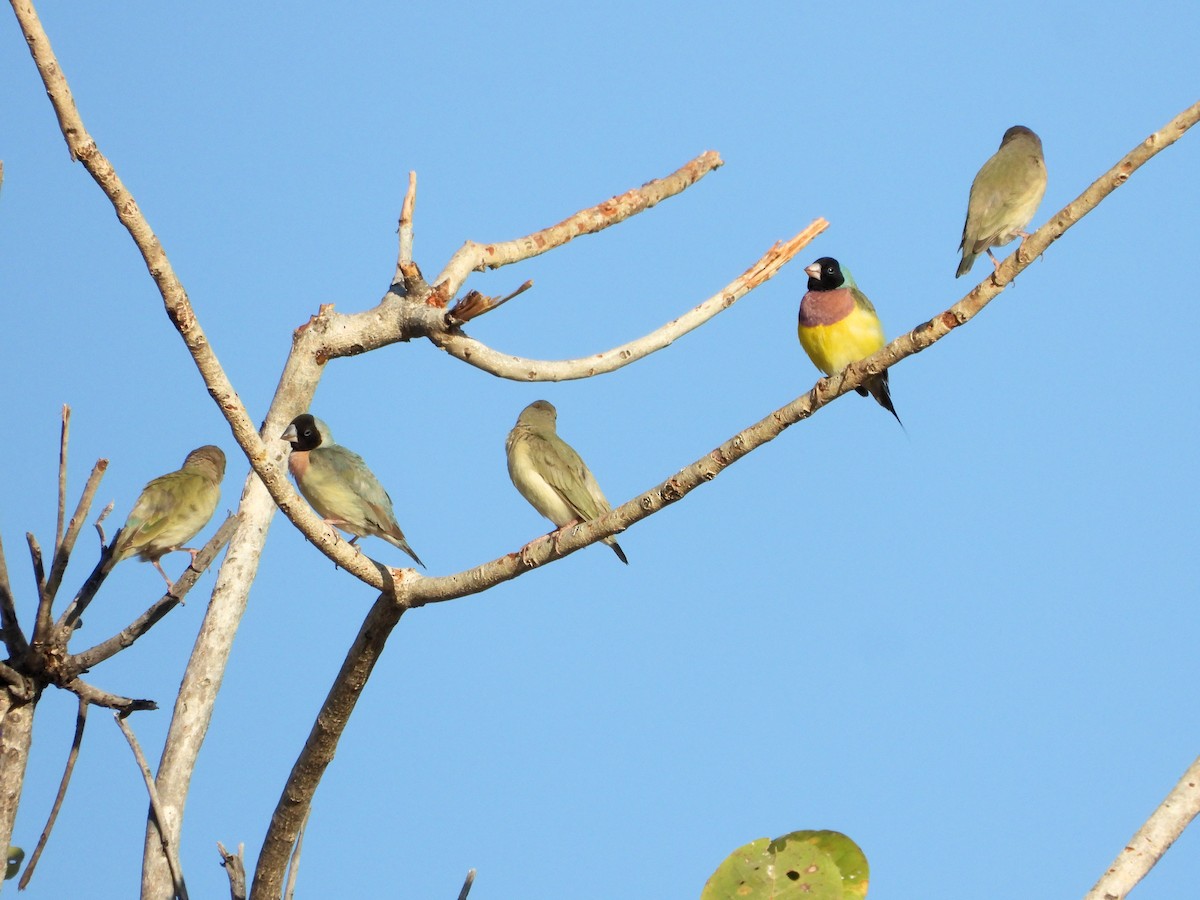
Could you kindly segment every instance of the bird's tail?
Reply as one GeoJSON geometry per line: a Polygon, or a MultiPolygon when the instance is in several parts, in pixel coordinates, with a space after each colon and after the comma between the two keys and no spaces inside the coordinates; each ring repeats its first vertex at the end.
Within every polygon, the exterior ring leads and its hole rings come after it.
{"type": "Polygon", "coordinates": [[[624,552],[617,542],[611,538],[612,537],[604,539],[604,542],[611,547],[622,563],[628,564],[628,560],[624,552]]]}
{"type": "Polygon", "coordinates": [[[970,252],[964,248],[962,258],[957,268],[956,274],[956,278],[960,277],[968,273],[971,269],[978,254],[970,252]]]}
{"type": "Polygon", "coordinates": [[[424,563],[412,549],[407,542],[402,533],[397,529],[397,534],[382,534],[381,536],[390,543],[402,550],[418,564],[423,568],[426,568],[424,563]]]}
{"type": "Polygon", "coordinates": [[[904,430],[903,423],[898,415],[891,399],[888,381],[888,372],[886,371],[863,384],[877,403],[893,415],[904,430]]]}

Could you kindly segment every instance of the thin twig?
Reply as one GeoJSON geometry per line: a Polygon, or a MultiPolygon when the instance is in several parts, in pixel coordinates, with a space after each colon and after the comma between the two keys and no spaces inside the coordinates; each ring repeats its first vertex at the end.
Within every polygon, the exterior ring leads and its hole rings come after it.
{"type": "Polygon", "coordinates": [[[620,346],[581,358],[562,360],[536,360],[512,356],[493,349],[457,331],[451,331],[430,335],[430,340],[441,349],[458,359],[496,376],[529,382],[558,381],[586,378],[615,371],[669,346],[676,340],[699,327],[774,276],[818,235],[828,228],[828,221],[819,218],[786,242],[778,242],[744,272],[718,292],[683,314],[650,333],[620,346]]]}
{"type": "Polygon", "coordinates": [[[466,900],[476,875],[476,869],[473,868],[468,871],[462,887],[458,896],[458,900],[466,900]]]}
{"type": "MultiPolygon", "coordinates": [[[[122,715],[116,714],[114,718],[118,726],[124,734],[133,752],[147,789],[153,814],[160,823],[164,821],[162,812],[154,779],[136,737],[122,715]]],[[[181,866],[175,846],[164,836],[162,842],[162,848],[171,869],[176,897],[180,900],[189,900],[181,866]]],[[[165,829],[160,828],[161,835],[165,829]]]]}
{"type": "Polygon", "coordinates": [[[45,590],[50,607],[61,584],[70,556],[87,517],[92,503],[108,464],[108,459],[100,459],[95,464],[86,482],[75,511],[69,521],[65,535],[53,559],[51,569],[45,590]]]}
{"type": "Polygon", "coordinates": [[[55,631],[60,632],[66,628],[75,629],[76,624],[111,572],[115,564],[110,546],[102,544],[100,558],[90,574],[55,624],[55,631]]]}
{"type": "MultiPolygon", "coordinates": [[[[60,459],[58,489],[58,504],[55,549],[56,559],[61,551],[65,516],[65,509],[67,482],[67,454],[69,435],[70,416],[71,412],[69,405],[64,404],[61,415],[60,459]]],[[[32,868],[32,862],[28,868],[32,868]]]]}
{"type": "Polygon", "coordinates": [[[18,884],[18,890],[25,890],[31,878],[50,835],[65,796],[79,752],[88,712],[89,704],[81,698],[78,703],[75,733],[55,800],[42,833],[18,884]]]}
{"type": "Polygon", "coordinates": [[[415,171],[410,171],[407,188],[398,225],[399,244],[396,275],[393,279],[394,283],[402,283],[404,278],[401,268],[404,264],[413,263],[414,230],[413,218],[415,207],[415,199],[417,184],[417,175],[415,171]]]}
{"type": "Polygon", "coordinates": [[[1200,811],[1200,758],[1196,758],[1183,776],[1155,811],[1134,835],[1106,872],[1083,900],[1122,900],[1154,866],[1200,811]]]}
{"type": "MultiPolygon", "coordinates": [[[[240,522],[237,516],[231,514],[198,554],[194,564],[189,566],[167,593],[122,631],[88,649],[73,655],[62,664],[65,672],[82,673],[128,647],[145,634],[171,610],[182,603],[187,594],[232,536],[240,522]]],[[[72,628],[74,622],[87,606],[85,601],[75,610],[68,610],[60,621],[59,628],[72,628]]]]}
{"type": "Polygon", "coordinates": [[[221,864],[226,870],[230,885],[231,900],[246,900],[246,888],[244,858],[244,843],[239,843],[237,855],[229,853],[221,842],[216,842],[221,858],[221,864]]]}
{"type": "Polygon", "coordinates": [[[31,558],[39,600],[33,635],[34,642],[44,641],[50,625],[50,604],[51,598],[47,595],[43,557],[39,542],[31,532],[26,532],[27,544],[31,554],[31,558]]]}
{"type": "Polygon", "coordinates": [[[87,683],[78,678],[72,678],[63,681],[60,686],[64,689],[76,694],[80,699],[90,704],[112,709],[124,716],[137,711],[149,711],[158,709],[158,704],[154,700],[128,698],[105,691],[87,683]]]}
{"type": "Polygon", "coordinates": [[[529,259],[554,249],[579,236],[596,233],[656,205],[661,201],[680,193],[723,164],[718,152],[706,151],[670,175],[652,181],[576,213],[557,224],[521,238],[487,245],[468,240],[454,255],[435,281],[450,296],[457,294],[470,272],[496,268],[529,259]]]}
{"type": "Polygon", "coordinates": [[[15,599],[12,592],[2,541],[0,541],[0,627],[5,645],[11,658],[18,659],[24,656],[28,650],[28,642],[20,627],[15,607],[15,599]]]}
{"type": "Polygon", "coordinates": [[[299,864],[303,847],[304,836],[311,812],[311,804],[306,811],[298,832],[295,845],[289,861],[283,896],[285,900],[294,900],[294,894],[299,864]]]}

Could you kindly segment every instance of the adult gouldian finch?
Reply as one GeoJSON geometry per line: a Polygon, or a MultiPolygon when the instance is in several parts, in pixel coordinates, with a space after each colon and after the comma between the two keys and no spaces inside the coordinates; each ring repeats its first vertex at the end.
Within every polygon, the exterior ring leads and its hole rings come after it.
{"type": "MultiPolygon", "coordinates": [[[[881,323],[873,305],[856,285],[852,277],[833,257],[822,257],[806,267],[805,272],[809,275],[808,291],[800,302],[798,332],[800,343],[815,366],[826,375],[833,375],[852,363],[870,356],[885,346],[886,340],[881,323]]],[[[887,370],[869,379],[855,390],[862,396],[870,395],[900,422],[890,396],[887,370]]]]}
{"type": "Polygon", "coordinates": [[[967,213],[959,248],[963,255],[956,273],[957,278],[970,271],[978,254],[986,251],[994,266],[1000,266],[989,248],[1009,244],[1016,236],[1029,237],[1024,229],[1031,221],[1043,197],[1048,182],[1041,139],[1029,128],[1020,125],[1011,127],[1004,133],[999,149],[980,169],[971,185],[967,213]]]}
{"type": "Polygon", "coordinates": [[[221,485],[227,461],[222,450],[214,445],[206,445],[189,452],[180,469],[155,478],[146,485],[137,499],[125,525],[116,536],[112,549],[114,564],[135,555],[154,564],[170,587],[173,583],[158,561],[169,552],[184,550],[190,553],[192,564],[199,550],[181,546],[195,536],[211,519],[219,502],[221,485]]]}
{"type": "Polygon", "coordinates": [[[377,536],[401,549],[419,565],[425,566],[410,546],[396,521],[392,501],[378,480],[359,455],[335,443],[328,425],[308,413],[295,417],[280,438],[291,443],[289,468],[300,491],[326,523],[353,535],[352,544],[360,537],[377,536]]]}
{"type": "MultiPolygon", "coordinates": [[[[594,476],[575,450],[556,434],[556,408],[546,400],[539,400],[525,407],[505,443],[509,475],[514,485],[524,498],[541,514],[560,528],[575,523],[594,519],[612,509],[594,476]]],[[[628,563],[626,555],[612,536],[603,539],[623,563],[628,563]]]]}

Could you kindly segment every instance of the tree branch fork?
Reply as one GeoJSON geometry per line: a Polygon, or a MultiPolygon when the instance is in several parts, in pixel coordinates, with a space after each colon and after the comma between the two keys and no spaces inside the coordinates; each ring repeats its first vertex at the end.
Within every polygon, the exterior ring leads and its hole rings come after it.
{"type": "MultiPolygon", "coordinates": [[[[1053,242],[1148,159],[1182,135],[1200,116],[1200,104],[1195,104],[1141,144],[1027,240],[984,281],[951,307],[892,341],[878,353],[816,383],[811,390],[753,424],[663,482],[598,519],[531,542],[522,553],[513,553],[452,576],[428,577],[374,563],[341,540],[299,497],[287,480],[282,463],[287,450],[276,437],[295,414],[306,410],[327,361],[423,336],[450,355],[502,377],[535,382],[587,377],[624,366],[670,344],[769,278],[827,225],[821,219],[786,244],[775,246],[741,276],[688,313],[625,345],[581,360],[527,360],[499,353],[465,334],[450,303],[472,272],[492,269],[542,254],[577,237],[607,228],[686,189],[722,164],[710,150],[671,174],[582,211],[540,232],[494,245],[466,241],[430,287],[411,259],[416,178],[411,174],[401,216],[397,283],[371,310],[345,315],[327,306],[297,332],[276,396],[259,432],[254,426],[227,378],[161,245],[113,168],[87,133],[31,2],[11,0],[73,157],[82,163],[104,191],[141,252],[170,317],[253,469],[239,508],[244,527],[234,535],[208,614],[237,625],[273,508],[278,507],[326,556],[361,580],[384,592],[380,599],[397,621],[402,610],[476,593],[624,529],[682,497],[732,464],[871,376],[928,347],[976,315],[1053,242]],[[272,504],[266,505],[255,484],[264,486],[272,504]]],[[[316,786],[315,779],[290,780],[280,806],[307,805],[316,786]]],[[[159,774],[186,764],[186,756],[169,760],[175,723],[159,774]]],[[[478,316],[504,303],[486,297],[471,309],[478,316]]],[[[176,711],[184,704],[193,667],[190,662],[176,711]]],[[[214,662],[196,663],[197,672],[223,666],[223,654],[214,662]]],[[[277,834],[274,822],[267,841],[290,835],[277,834]]],[[[163,802],[183,805],[177,795],[163,802]]]]}

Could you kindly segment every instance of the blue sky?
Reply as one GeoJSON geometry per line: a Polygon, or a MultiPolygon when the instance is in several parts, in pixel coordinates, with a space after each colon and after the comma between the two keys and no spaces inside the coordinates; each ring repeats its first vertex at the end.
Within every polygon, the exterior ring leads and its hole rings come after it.
{"type": "MultiPolygon", "coordinates": [[[[871,899],[978,897],[1081,897],[1200,750],[1195,704],[1197,607],[1194,263],[1200,135],[1188,134],[1136,174],[967,327],[891,371],[892,394],[908,436],[873,402],[845,397],[621,538],[629,568],[599,545],[482,595],[408,614],[394,633],[318,793],[305,844],[298,896],[454,896],[468,867],[480,870],[471,898],[695,897],[716,864],[741,843],[802,828],[837,828],[860,842],[872,865],[871,899]]],[[[1037,11],[982,4],[607,4],[603,9],[520,2],[502,5],[393,4],[105,8],[43,3],[40,12],[86,122],[154,226],[251,416],[265,413],[295,328],[326,302],[350,312],[375,305],[394,273],[395,228],[409,169],[418,171],[415,259],[432,276],[463,241],[517,238],[717,149],[726,165],[685,193],[622,225],[526,263],[471,278],[467,286],[498,295],[532,277],[536,287],[467,330],[496,349],[543,358],[575,357],[633,339],[694,306],[819,215],[832,225],[791,267],[705,327],[644,362],[590,381],[538,386],[500,381],[417,342],[330,364],[312,410],[369,462],[391,493],[410,543],[438,575],[513,551],[549,528],[507,482],[502,441],[523,405],[544,396],[614,503],[647,489],[810,387],[817,375],[794,338],[805,263],[828,254],[848,264],[894,336],[949,306],[976,282],[953,277],[969,182],[1012,123],[1042,135],[1050,179],[1038,226],[1142,139],[1196,99],[1194,7],[1059,2],[1037,11]]],[[[96,457],[112,460],[98,497],[119,525],[143,484],[209,441],[232,454],[221,508],[235,508],[247,467],[167,319],[144,267],[101,193],[68,154],[14,20],[0,16],[3,190],[0,194],[0,368],[9,438],[1,445],[0,530],[26,625],[34,612],[24,532],[52,544],[59,406],[72,404],[71,486],[76,493],[96,457]]],[[[181,851],[192,896],[224,894],[215,841],[256,853],[285,776],[374,593],[331,567],[282,517],[275,521],[194,782],[181,851]]],[[[28,896],[136,895],[146,799],[123,736],[96,711],[61,819],[28,896]]],[[[211,576],[148,639],[90,674],[97,686],[164,705],[130,721],[155,760],[211,576]]],[[[15,844],[34,846],[70,743],[75,700],[50,691],[42,701],[15,844]]],[[[121,628],[161,592],[152,567],[124,563],[85,617],[88,643],[121,628]]],[[[1186,897],[1200,879],[1200,837],[1187,832],[1144,884],[1147,896],[1186,897]]],[[[96,547],[86,532],[68,586],[91,571],[96,547]]],[[[399,565],[400,551],[368,539],[368,553],[399,565]]]]}

